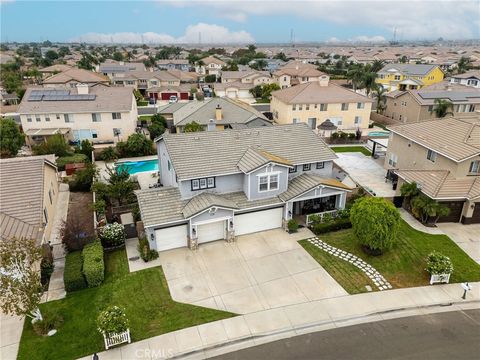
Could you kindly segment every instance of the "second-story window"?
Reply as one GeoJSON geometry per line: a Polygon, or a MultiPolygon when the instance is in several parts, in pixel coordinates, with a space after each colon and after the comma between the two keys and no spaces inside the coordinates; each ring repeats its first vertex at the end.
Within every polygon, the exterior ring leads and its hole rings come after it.
{"type": "Polygon", "coordinates": [[[117,119],[121,119],[121,113],[117,112],[113,112],[115,113],[112,113],[112,119],[116,120],[117,119]]]}
{"type": "Polygon", "coordinates": [[[101,122],[101,117],[100,113],[92,113],[92,122],[101,122]]]}
{"type": "Polygon", "coordinates": [[[357,103],[357,109],[364,109],[365,104],[361,102],[357,103]]]}
{"type": "Polygon", "coordinates": [[[296,173],[297,171],[297,165],[295,165],[291,168],[289,168],[289,173],[296,173]]]}
{"type": "Polygon", "coordinates": [[[320,104],[320,111],[327,111],[328,107],[328,104],[320,104]]]}
{"type": "Polygon", "coordinates": [[[341,106],[341,110],[344,111],[348,111],[349,105],[348,103],[342,103],[341,106]]]}
{"type": "Polygon", "coordinates": [[[317,162],[316,165],[316,169],[323,169],[324,167],[324,162],[317,162]]]}
{"type": "Polygon", "coordinates": [[[266,174],[268,175],[263,175],[259,176],[259,180],[258,191],[261,192],[277,190],[279,187],[279,174],[266,174]]]}
{"type": "Polygon", "coordinates": [[[214,177],[211,177],[207,178],[195,179],[191,180],[191,190],[194,191],[206,189],[211,188],[215,188],[215,179],[214,177]]]}
{"type": "Polygon", "coordinates": [[[310,171],[311,169],[311,164],[304,164],[303,167],[303,171],[310,171]]]}
{"type": "Polygon", "coordinates": [[[427,159],[431,161],[431,162],[435,162],[436,161],[437,153],[431,150],[428,150],[427,155],[427,159]]]}
{"type": "Polygon", "coordinates": [[[469,173],[474,174],[480,174],[480,160],[474,160],[476,161],[472,161],[469,168],[469,173]]]}

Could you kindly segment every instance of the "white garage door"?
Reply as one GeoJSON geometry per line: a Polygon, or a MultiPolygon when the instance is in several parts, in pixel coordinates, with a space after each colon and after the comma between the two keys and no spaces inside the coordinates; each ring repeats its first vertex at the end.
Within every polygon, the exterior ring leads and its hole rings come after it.
{"type": "Polygon", "coordinates": [[[225,239],[226,225],[225,219],[224,221],[219,221],[206,224],[197,226],[198,244],[216,240],[225,239]]]}
{"type": "Polygon", "coordinates": [[[228,91],[227,94],[228,97],[231,98],[236,98],[237,96],[237,91],[228,91]]]}
{"type": "Polygon", "coordinates": [[[184,225],[156,230],[155,234],[157,246],[157,251],[160,251],[187,246],[187,227],[188,226],[184,225]]]}
{"type": "Polygon", "coordinates": [[[282,216],[283,208],[278,208],[274,209],[261,211],[245,214],[235,216],[235,235],[239,235],[251,233],[273,229],[278,228],[282,226],[282,216]]]}

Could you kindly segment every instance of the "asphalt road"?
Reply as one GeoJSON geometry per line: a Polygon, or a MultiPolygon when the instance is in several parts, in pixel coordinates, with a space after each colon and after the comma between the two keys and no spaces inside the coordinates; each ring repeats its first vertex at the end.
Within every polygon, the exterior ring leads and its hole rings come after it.
{"type": "Polygon", "coordinates": [[[364,324],[318,332],[278,341],[227,354],[213,358],[219,360],[234,360],[247,359],[251,360],[288,359],[322,360],[327,359],[344,360],[407,359],[411,360],[416,359],[426,360],[459,359],[465,360],[480,359],[480,310],[471,310],[467,311],[450,312],[396,319],[364,324]]]}

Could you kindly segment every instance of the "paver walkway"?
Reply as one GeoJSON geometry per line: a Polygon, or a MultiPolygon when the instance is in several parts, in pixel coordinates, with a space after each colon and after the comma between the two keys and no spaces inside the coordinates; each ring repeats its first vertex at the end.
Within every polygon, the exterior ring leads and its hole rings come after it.
{"type": "Polygon", "coordinates": [[[310,242],[310,243],[331,255],[332,255],[350,263],[365,273],[365,275],[369,277],[380,291],[392,289],[392,285],[374,268],[363,260],[352,254],[343,250],[334,247],[324,242],[316,237],[314,237],[306,240],[310,242]]]}

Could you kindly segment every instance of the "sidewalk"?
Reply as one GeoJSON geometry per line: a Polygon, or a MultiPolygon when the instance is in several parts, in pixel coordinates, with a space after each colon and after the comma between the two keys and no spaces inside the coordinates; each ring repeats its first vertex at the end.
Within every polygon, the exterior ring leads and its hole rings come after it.
{"type": "MultiPolygon", "coordinates": [[[[321,300],[262,311],[184,329],[115,348],[98,354],[101,360],[112,359],[160,359],[176,357],[195,359],[202,359],[288,337],[345,326],[400,317],[419,315],[435,312],[460,310],[480,307],[480,282],[472,283],[473,290],[468,293],[466,300],[461,299],[463,292],[460,284],[451,284],[391,290],[384,292],[367,293],[321,300]]],[[[90,360],[92,356],[87,356],[81,360],[90,360]]],[[[135,333],[131,335],[135,340],[135,333]]]]}

